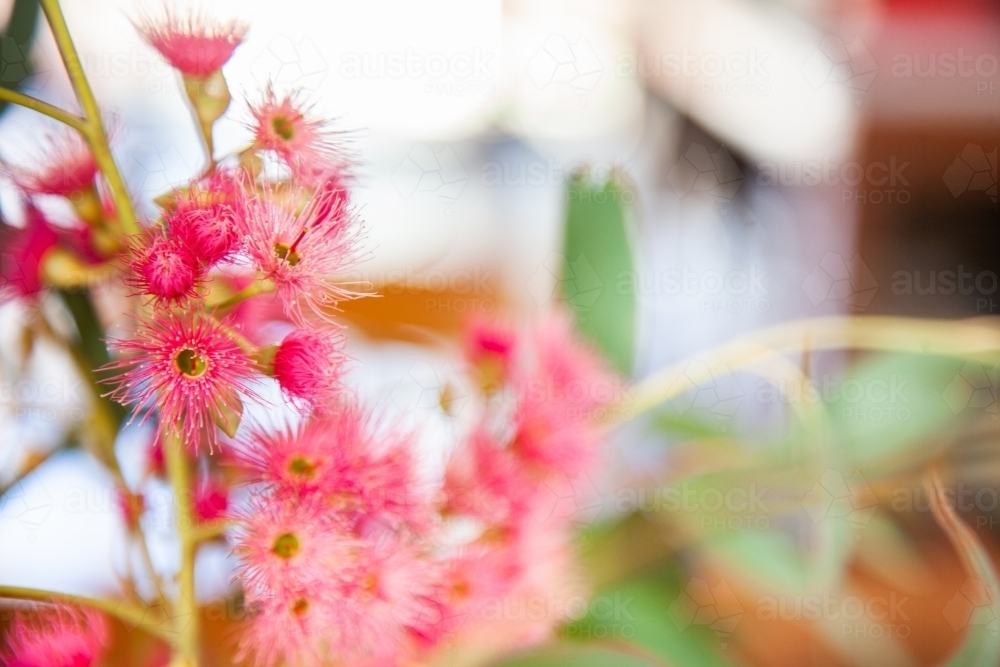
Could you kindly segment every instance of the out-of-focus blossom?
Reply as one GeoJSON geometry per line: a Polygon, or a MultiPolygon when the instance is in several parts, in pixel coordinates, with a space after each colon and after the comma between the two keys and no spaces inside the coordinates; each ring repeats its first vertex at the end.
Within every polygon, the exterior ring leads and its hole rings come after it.
{"type": "Polygon", "coordinates": [[[40,211],[29,203],[26,209],[25,227],[14,227],[0,221],[0,292],[0,302],[7,298],[35,296],[42,287],[40,268],[41,261],[46,252],[57,244],[58,236],[40,211]]]}
{"type": "Polygon", "coordinates": [[[286,335],[278,346],[273,359],[273,374],[284,392],[294,402],[312,410],[321,410],[336,403],[337,396],[344,391],[341,381],[346,358],[342,350],[343,338],[338,333],[324,330],[316,331],[305,329],[296,329],[286,335]]]}
{"type": "Polygon", "coordinates": [[[16,614],[5,639],[6,648],[0,651],[0,662],[9,667],[90,667],[99,663],[104,653],[108,638],[108,625],[102,614],[89,610],[81,610],[64,606],[58,606],[54,608],[43,609],[35,607],[29,610],[16,614]]]}
{"type": "MultiPolygon", "coordinates": [[[[295,498],[267,493],[254,496],[247,508],[239,514],[240,526],[236,541],[235,551],[242,564],[241,572],[245,591],[253,599],[262,596],[294,596],[302,588],[333,591],[329,575],[346,561],[354,544],[336,515],[328,510],[318,498],[295,498]]],[[[294,602],[294,597],[289,597],[286,602],[294,602]]]]}
{"type": "Polygon", "coordinates": [[[418,525],[424,522],[422,498],[417,487],[412,456],[412,434],[407,431],[379,425],[371,414],[367,413],[352,400],[343,400],[324,413],[296,427],[255,434],[240,456],[243,463],[253,472],[255,479],[273,488],[278,495],[289,497],[317,496],[353,525],[368,522],[393,525],[403,524],[418,525]]]}
{"type": "Polygon", "coordinates": [[[193,507],[193,511],[196,518],[201,521],[211,521],[221,518],[226,515],[229,508],[229,497],[228,490],[222,482],[213,476],[206,476],[196,485],[193,507]]]}
{"type": "Polygon", "coordinates": [[[127,527],[131,530],[137,529],[141,517],[145,511],[146,507],[144,496],[140,493],[136,493],[124,488],[118,488],[115,492],[115,500],[119,511],[127,527]]]}
{"type": "Polygon", "coordinates": [[[98,169],[90,149],[78,131],[64,126],[59,131],[47,137],[47,147],[28,164],[9,168],[8,173],[15,185],[27,194],[42,195],[55,195],[70,197],[75,194],[93,188],[98,169]]]}
{"type": "Polygon", "coordinates": [[[204,78],[220,70],[243,40],[247,31],[247,26],[237,21],[220,22],[195,13],[180,14],[168,11],[164,17],[155,19],[147,16],[137,26],[144,39],[158,51],[175,69],[188,76],[204,78]]]}
{"type": "MultiPolygon", "coordinates": [[[[349,162],[327,120],[314,115],[295,92],[279,97],[269,85],[260,100],[250,104],[251,120],[249,126],[254,135],[256,147],[273,153],[288,166],[293,181],[313,187],[325,177],[334,172],[344,177],[349,162]]],[[[346,197],[347,192],[345,187],[342,191],[346,197]]]]}

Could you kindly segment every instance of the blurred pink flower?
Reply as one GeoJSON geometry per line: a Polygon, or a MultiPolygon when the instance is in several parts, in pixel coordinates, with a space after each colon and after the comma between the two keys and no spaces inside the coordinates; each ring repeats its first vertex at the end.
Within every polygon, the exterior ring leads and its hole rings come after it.
{"type": "Polygon", "coordinates": [[[201,521],[210,521],[218,519],[226,515],[229,505],[228,490],[222,482],[213,476],[206,476],[196,485],[193,507],[193,511],[196,518],[201,521]]]}
{"type": "Polygon", "coordinates": [[[0,660],[9,667],[90,667],[97,664],[102,658],[109,635],[107,622],[101,614],[90,610],[81,610],[65,606],[51,608],[32,607],[29,611],[18,612],[7,632],[5,649],[0,652],[0,660]]]}
{"type": "Polygon", "coordinates": [[[311,410],[322,410],[336,402],[337,396],[345,391],[341,383],[346,357],[342,350],[344,339],[337,333],[325,330],[315,331],[304,329],[296,329],[286,335],[277,348],[273,362],[274,376],[287,396],[294,402],[311,410]]]}
{"type": "MultiPolygon", "coordinates": [[[[250,102],[251,121],[248,126],[254,134],[256,147],[272,152],[287,165],[291,172],[292,180],[311,187],[321,182],[323,178],[335,173],[345,179],[350,160],[336,140],[336,135],[326,119],[311,115],[309,108],[301,101],[299,93],[290,93],[279,98],[269,84],[259,102],[250,102]]],[[[347,191],[344,187],[342,193],[346,199],[347,191]]]]}
{"type": "Polygon", "coordinates": [[[8,298],[33,296],[41,290],[40,264],[45,253],[57,244],[59,237],[40,211],[29,202],[26,207],[26,219],[24,227],[14,227],[0,222],[0,302],[8,298]]]}
{"type": "Polygon", "coordinates": [[[15,185],[28,194],[57,195],[67,197],[93,187],[98,168],[90,149],[81,134],[75,130],[67,127],[61,127],[58,131],[48,136],[46,140],[47,145],[40,154],[30,161],[31,166],[19,166],[11,167],[8,172],[15,185]]]}
{"type": "Polygon", "coordinates": [[[353,526],[357,527],[365,523],[418,526],[426,522],[427,505],[417,486],[412,455],[412,434],[405,430],[379,425],[373,416],[367,413],[352,400],[344,399],[329,410],[296,427],[255,434],[240,454],[242,462],[253,472],[255,479],[273,488],[278,495],[297,497],[315,494],[353,526]]]}
{"type": "Polygon", "coordinates": [[[239,521],[234,550],[240,561],[240,573],[246,594],[253,600],[263,597],[293,595],[302,588],[318,591],[333,590],[329,574],[346,561],[355,542],[335,515],[317,498],[297,498],[269,493],[261,493],[254,496],[248,505],[237,514],[239,521]]]}
{"type": "Polygon", "coordinates": [[[176,69],[186,76],[205,78],[219,70],[231,57],[246,35],[247,25],[234,21],[223,23],[195,13],[180,15],[169,10],[164,17],[156,19],[147,16],[136,26],[144,39],[151,45],[176,69]]]}

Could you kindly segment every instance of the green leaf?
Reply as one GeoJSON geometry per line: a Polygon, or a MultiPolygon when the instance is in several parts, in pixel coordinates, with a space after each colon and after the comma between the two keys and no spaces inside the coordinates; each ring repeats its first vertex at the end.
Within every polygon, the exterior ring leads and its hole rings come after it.
{"type": "MultiPolygon", "coordinates": [[[[26,78],[32,74],[29,55],[37,21],[39,7],[38,0],[15,0],[5,32],[0,37],[0,87],[12,90],[18,90],[26,78]]],[[[7,102],[0,102],[0,114],[7,108],[7,102]]]]}
{"type": "Polygon", "coordinates": [[[629,376],[633,368],[636,306],[635,299],[633,260],[627,225],[629,205],[634,196],[614,175],[602,187],[594,185],[586,175],[573,175],[569,183],[565,235],[563,275],[560,285],[563,297],[573,310],[579,330],[601,350],[619,372],[629,376]]]}
{"type": "Polygon", "coordinates": [[[638,654],[605,647],[588,647],[569,645],[553,645],[518,654],[495,664],[495,667],[663,667],[661,663],[638,654]]]}
{"type": "Polygon", "coordinates": [[[733,609],[719,608],[721,618],[716,622],[717,628],[702,623],[689,606],[680,566],[674,561],[657,566],[620,584],[600,589],[591,602],[587,614],[567,627],[563,634],[574,640],[624,641],[637,645],[670,664],[686,667],[726,667],[730,664],[721,650],[742,612],[741,608],[736,609],[737,614],[729,614],[733,609]]]}
{"type": "Polygon", "coordinates": [[[836,380],[818,381],[829,414],[836,461],[845,468],[860,468],[887,464],[897,459],[902,466],[913,462],[912,448],[927,442],[955,420],[965,409],[951,398],[950,389],[962,373],[965,362],[952,358],[931,355],[885,354],[866,361],[836,380]]]}

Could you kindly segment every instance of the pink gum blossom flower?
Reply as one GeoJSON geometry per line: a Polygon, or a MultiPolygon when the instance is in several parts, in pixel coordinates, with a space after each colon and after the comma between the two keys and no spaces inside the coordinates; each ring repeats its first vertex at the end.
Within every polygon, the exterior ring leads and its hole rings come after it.
{"type": "Polygon", "coordinates": [[[559,402],[579,412],[589,411],[623,397],[615,394],[620,393],[622,385],[593,347],[579,338],[575,333],[570,315],[563,311],[557,311],[548,315],[534,327],[525,343],[534,358],[534,369],[530,375],[522,378],[528,393],[546,392],[535,397],[559,402]]]}
{"type": "Polygon", "coordinates": [[[434,628],[441,623],[441,608],[436,602],[436,581],[440,579],[441,563],[430,558],[420,545],[395,536],[380,536],[358,550],[338,575],[339,583],[338,597],[343,607],[344,622],[335,652],[353,664],[396,664],[399,657],[412,653],[417,645],[418,637],[435,633],[434,628]]]}
{"type": "Polygon", "coordinates": [[[520,458],[508,448],[502,446],[482,427],[477,429],[465,443],[452,454],[445,472],[445,503],[444,508],[447,513],[474,517],[490,525],[504,525],[516,520],[528,511],[532,499],[542,479],[525,466],[520,458]]]}
{"type": "Polygon", "coordinates": [[[236,219],[236,207],[240,197],[240,184],[232,174],[219,170],[204,182],[193,183],[187,191],[176,194],[173,208],[165,214],[166,225],[172,238],[185,247],[189,255],[200,266],[207,268],[229,257],[239,249],[242,240],[236,219]]]}
{"type": "Polygon", "coordinates": [[[65,127],[47,137],[47,145],[39,155],[31,161],[32,167],[23,166],[10,168],[9,174],[15,185],[28,194],[53,195],[68,197],[93,187],[98,168],[90,149],[80,133],[73,129],[65,127]]]}
{"type": "Polygon", "coordinates": [[[248,661],[257,667],[321,667],[329,664],[329,637],[338,630],[341,620],[336,614],[336,605],[314,588],[303,587],[256,598],[247,604],[249,615],[240,637],[239,650],[236,656],[237,662],[248,661]]]}
{"type": "Polygon", "coordinates": [[[254,496],[247,507],[240,511],[234,547],[234,551],[240,562],[239,574],[247,596],[251,600],[294,593],[304,588],[319,591],[328,590],[332,585],[331,574],[349,558],[356,541],[343,529],[343,525],[315,498],[299,499],[266,492],[254,496]]]}
{"type": "Polygon", "coordinates": [[[318,496],[326,506],[353,525],[374,524],[421,526],[427,521],[425,500],[418,486],[412,452],[412,436],[408,431],[377,426],[373,417],[352,401],[344,399],[334,407],[296,427],[255,434],[239,454],[242,463],[250,469],[255,479],[273,488],[277,494],[291,497],[318,496]]]}
{"type": "Polygon", "coordinates": [[[29,203],[26,209],[25,227],[18,228],[0,222],[0,283],[0,303],[9,298],[35,296],[43,287],[40,272],[42,259],[46,252],[58,243],[58,235],[38,209],[29,203]]]}
{"type": "Polygon", "coordinates": [[[28,611],[18,612],[7,633],[4,649],[0,650],[0,662],[9,667],[92,667],[101,660],[108,642],[108,625],[102,614],[89,610],[80,610],[65,606],[58,606],[54,608],[33,608],[28,611]]]}
{"type": "Polygon", "coordinates": [[[338,173],[346,180],[350,160],[346,152],[337,142],[335,133],[327,120],[313,115],[308,107],[302,102],[298,93],[289,93],[279,98],[269,84],[259,101],[250,103],[251,122],[247,125],[254,134],[256,147],[273,153],[287,165],[291,172],[292,180],[311,187],[317,185],[326,174],[338,173]]]}
{"type": "Polygon", "coordinates": [[[168,11],[164,17],[156,19],[145,17],[137,26],[141,35],[152,46],[176,69],[186,76],[206,78],[219,70],[231,57],[246,35],[247,26],[238,22],[220,22],[195,13],[181,14],[168,11]]]}
{"type": "Polygon", "coordinates": [[[141,321],[133,339],[112,341],[112,348],[116,351],[139,356],[124,358],[107,365],[101,370],[122,372],[106,381],[116,387],[107,395],[126,405],[135,405],[138,412],[154,407],[158,410],[161,429],[171,429],[185,439],[190,450],[197,451],[203,438],[211,451],[218,443],[217,420],[242,412],[240,394],[255,400],[261,400],[248,385],[256,376],[255,364],[222,323],[203,315],[162,313],[153,315],[152,319],[141,321]]]}
{"type": "Polygon", "coordinates": [[[246,252],[254,266],[265,278],[273,280],[286,314],[299,324],[306,324],[304,305],[313,315],[333,325],[332,312],[340,300],[357,295],[334,280],[354,263],[353,250],[358,237],[358,227],[348,205],[343,182],[337,177],[330,177],[317,187],[309,201],[299,208],[298,202],[281,201],[273,190],[247,196],[240,209],[241,222],[246,244],[246,252]]]}
{"type": "Polygon", "coordinates": [[[335,403],[337,396],[345,391],[341,381],[345,366],[346,356],[342,350],[344,338],[336,333],[325,330],[296,329],[285,336],[278,346],[273,361],[273,373],[283,391],[293,402],[309,410],[321,410],[335,403]]]}
{"type": "Polygon", "coordinates": [[[196,518],[201,521],[211,521],[221,518],[226,515],[229,505],[228,490],[222,482],[215,477],[207,476],[196,485],[193,507],[193,511],[196,518]]]}
{"type": "Polygon", "coordinates": [[[190,251],[190,247],[177,239],[167,235],[163,229],[153,228],[131,240],[131,246],[126,262],[130,270],[130,276],[125,280],[138,294],[150,296],[156,304],[183,302],[197,296],[197,286],[204,276],[200,266],[190,251]]]}

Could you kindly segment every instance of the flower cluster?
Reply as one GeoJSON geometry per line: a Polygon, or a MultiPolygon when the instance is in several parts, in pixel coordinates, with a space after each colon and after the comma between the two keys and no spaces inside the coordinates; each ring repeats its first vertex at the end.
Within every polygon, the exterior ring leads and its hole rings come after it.
{"type": "MultiPolygon", "coordinates": [[[[554,316],[527,333],[476,324],[469,356],[475,374],[490,373],[500,384],[482,394],[480,422],[456,449],[446,467],[444,484],[433,494],[417,473],[413,454],[418,434],[385,426],[349,396],[295,427],[255,433],[240,449],[239,457],[255,490],[250,506],[241,512],[235,546],[251,618],[242,642],[243,652],[262,665],[393,664],[418,658],[445,638],[475,637],[497,624],[491,613],[513,598],[573,592],[567,512],[554,506],[553,488],[574,482],[594,462],[599,431],[592,419],[593,409],[609,399],[610,378],[592,353],[573,339],[566,319],[554,316]]],[[[504,639],[513,644],[543,639],[562,615],[510,623],[504,639]]]]}
{"type": "MultiPolygon", "coordinates": [[[[601,432],[593,413],[610,400],[611,377],[593,351],[575,339],[569,317],[552,313],[528,329],[477,321],[469,324],[465,348],[468,371],[480,388],[472,423],[434,469],[419,455],[423,433],[369,407],[345,383],[347,359],[338,303],[356,295],[342,277],[357,258],[361,227],[351,202],[352,162],[331,126],[294,92],[279,94],[270,86],[250,105],[249,140],[242,151],[216,160],[211,129],[231,100],[222,68],[245,37],[245,25],[212,22],[199,15],[170,15],[140,23],[142,35],[180,72],[208,151],[205,171],[155,200],[158,215],[133,229],[122,223],[130,201],[111,196],[84,139],[73,133],[63,134],[39,168],[8,170],[26,205],[26,226],[1,230],[14,256],[3,262],[4,295],[33,296],[44,290],[52,256],[75,267],[100,267],[130,289],[117,291],[127,315],[107,347],[112,360],[96,370],[109,398],[128,408],[132,419],[155,426],[142,482],[130,489],[116,467],[117,503],[129,540],[142,540],[147,503],[141,487],[148,477],[170,477],[185,546],[226,535],[238,560],[237,576],[249,614],[240,643],[241,657],[263,667],[403,665],[421,661],[447,641],[510,646],[539,641],[568,613],[565,605],[542,617],[507,619],[496,611],[511,600],[572,595],[576,588],[568,539],[573,512],[558,502],[596,463],[601,432]],[[281,389],[270,394],[293,409],[277,428],[243,423],[246,404],[268,407],[263,386],[272,381],[281,389]],[[79,219],[74,232],[53,226],[34,203],[41,196],[67,198],[79,219]],[[236,475],[249,487],[243,496],[230,490],[236,475]]],[[[103,617],[61,608],[39,622],[15,621],[2,661],[8,665],[90,665],[100,660],[108,632],[103,617]]],[[[159,603],[173,606],[173,618],[197,618],[194,590],[174,592],[146,558],[159,603]]],[[[189,651],[185,626],[166,638],[189,651]]]]}

